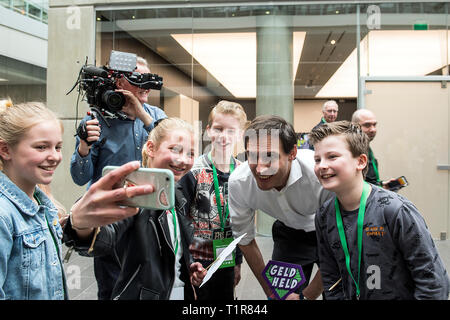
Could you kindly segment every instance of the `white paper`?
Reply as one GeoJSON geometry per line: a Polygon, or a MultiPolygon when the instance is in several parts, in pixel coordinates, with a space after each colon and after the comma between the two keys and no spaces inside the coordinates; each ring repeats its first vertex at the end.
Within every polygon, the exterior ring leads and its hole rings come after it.
{"type": "Polygon", "coordinates": [[[217,270],[223,262],[232,252],[235,248],[236,246],[246,234],[245,232],[244,234],[239,237],[235,239],[225,248],[211,265],[208,270],[206,275],[205,276],[201,285],[200,284],[200,288],[208,281],[217,270]]]}

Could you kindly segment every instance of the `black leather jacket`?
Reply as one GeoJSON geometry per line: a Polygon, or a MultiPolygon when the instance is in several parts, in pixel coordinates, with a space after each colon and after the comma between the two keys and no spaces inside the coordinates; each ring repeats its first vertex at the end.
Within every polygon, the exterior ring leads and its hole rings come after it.
{"type": "MultiPolygon", "coordinates": [[[[137,215],[101,228],[94,245],[92,253],[88,254],[89,242],[81,242],[77,237],[69,221],[64,230],[64,237],[67,246],[73,246],[75,250],[82,255],[91,256],[99,256],[107,254],[115,255],[121,263],[121,272],[112,294],[112,299],[139,300],[168,300],[174,281],[174,271],[175,257],[172,245],[165,210],[156,210],[142,209],[137,215]]],[[[181,242],[183,249],[183,255],[181,263],[181,280],[185,282],[185,300],[193,299],[193,289],[189,280],[189,266],[193,261],[189,249],[193,234],[193,228],[185,211],[186,200],[177,188],[176,195],[176,210],[181,236],[181,242]]]]}

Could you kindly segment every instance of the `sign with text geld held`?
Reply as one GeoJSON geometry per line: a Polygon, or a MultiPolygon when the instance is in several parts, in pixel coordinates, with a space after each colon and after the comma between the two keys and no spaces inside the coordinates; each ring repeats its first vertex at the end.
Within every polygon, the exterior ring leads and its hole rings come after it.
{"type": "Polygon", "coordinates": [[[278,261],[270,260],[267,264],[262,273],[263,278],[266,280],[270,287],[276,298],[276,299],[283,300],[290,294],[300,287],[306,280],[301,266],[299,265],[282,262],[278,261]]]}

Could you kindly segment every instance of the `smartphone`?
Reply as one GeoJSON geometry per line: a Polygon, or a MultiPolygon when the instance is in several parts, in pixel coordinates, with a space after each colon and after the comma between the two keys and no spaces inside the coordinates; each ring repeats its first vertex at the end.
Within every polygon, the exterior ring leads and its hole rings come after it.
{"type": "Polygon", "coordinates": [[[408,185],[408,182],[404,176],[401,176],[395,180],[388,183],[387,185],[389,189],[390,190],[394,191],[404,187],[408,185]]]}
{"type": "MultiPolygon", "coordinates": [[[[174,177],[172,171],[167,169],[149,168],[140,168],[137,170],[132,172],[120,181],[120,186],[128,187],[147,184],[151,184],[155,187],[155,191],[150,194],[138,196],[124,200],[120,205],[126,206],[161,210],[174,208],[175,202],[174,177]]],[[[102,176],[119,167],[115,166],[105,166],[102,172],[102,176]]]]}

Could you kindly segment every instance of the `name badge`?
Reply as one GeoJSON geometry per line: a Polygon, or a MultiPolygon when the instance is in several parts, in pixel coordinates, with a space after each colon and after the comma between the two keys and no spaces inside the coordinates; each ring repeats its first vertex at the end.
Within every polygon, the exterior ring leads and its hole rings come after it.
{"type": "MultiPolygon", "coordinates": [[[[222,251],[234,240],[232,234],[231,227],[228,227],[223,230],[221,228],[213,229],[213,247],[214,259],[215,261],[222,251]]],[[[234,267],[235,265],[235,249],[230,255],[229,254],[219,268],[234,267]]]]}

